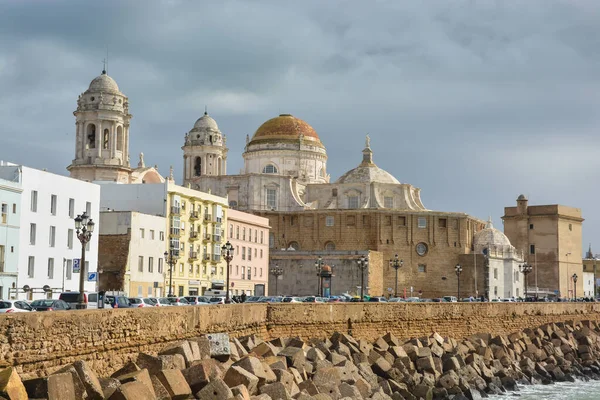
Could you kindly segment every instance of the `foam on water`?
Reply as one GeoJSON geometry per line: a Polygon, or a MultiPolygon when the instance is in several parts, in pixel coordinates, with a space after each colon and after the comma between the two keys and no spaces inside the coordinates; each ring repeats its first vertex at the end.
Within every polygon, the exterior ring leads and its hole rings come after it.
{"type": "Polygon", "coordinates": [[[587,382],[577,381],[575,382],[557,383],[553,385],[542,385],[520,386],[520,391],[514,392],[520,397],[514,397],[510,395],[513,393],[506,393],[509,395],[499,396],[491,396],[490,399],[497,400],[501,399],[506,400],[511,397],[522,400],[596,400],[600,399],[600,381],[593,381],[587,382]]]}

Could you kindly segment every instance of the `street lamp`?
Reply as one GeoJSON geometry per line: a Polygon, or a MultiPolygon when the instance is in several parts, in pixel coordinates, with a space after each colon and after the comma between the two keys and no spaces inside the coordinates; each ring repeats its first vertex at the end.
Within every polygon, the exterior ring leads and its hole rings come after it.
{"type": "Polygon", "coordinates": [[[519,271],[524,274],[525,288],[525,301],[527,301],[528,290],[528,286],[527,275],[532,272],[533,266],[525,263],[524,265],[519,265],[519,271]]]}
{"type": "Polygon", "coordinates": [[[169,297],[173,296],[172,289],[172,274],[173,266],[175,262],[175,260],[173,256],[173,249],[169,249],[171,250],[169,252],[165,251],[164,254],[165,261],[169,266],[169,286],[168,297],[169,297]]]}
{"type": "Polygon", "coordinates": [[[283,275],[283,269],[281,268],[276,264],[275,267],[274,267],[270,269],[270,273],[274,276],[275,276],[275,280],[276,290],[275,294],[277,297],[278,293],[278,282],[279,276],[283,275]]]}
{"type": "Polygon", "coordinates": [[[78,303],[75,309],[86,309],[87,305],[85,301],[84,287],[86,275],[85,262],[85,248],[91,239],[95,224],[85,211],[83,213],[75,218],[75,225],[77,237],[81,243],[82,247],[81,251],[80,270],[80,277],[79,288],[78,303]]]}
{"type": "Polygon", "coordinates": [[[362,256],[361,256],[357,262],[358,266],[361,271],[361,297],[360,301],[363,302],[364,300],[364,272],[368,267],[369,262],[368,257],[362,256]]]}
{"type": "Polygon", "coordinates": [[[222,251],[227,265],[226,276],[226,294],[225,303],[228,304],[230,303],[230,293],[229,289],[230,283],[230,263],[233,258],[233,247],[228,240],[222,247],[222,251]]]}
{"type": "Polygon", "coordinates": [[[574,300],[577,301],[576,290],[576,284],[578,279],[578,275],[576,273],[572,275],[572,277],[574,284],[574,300]]]}
{"type": "Polygon", "coordinates": [[[397,293],[398,283],[398,269],[402,267],[403,265],[403,260],[399,259],[399,258],[398,254],[395,254],[394,258],[389,260],[389,266],[395,269],[395,286],[394,297],[398,298],[398,291],[397,293]]]}
{"type": "Polygon", "coordinates": [[[320,255],[317,260],[315,262],[315,268],[318,279],[317,292],[317,296],[321,297],[322,296],[321,279],[321,272],[324,265],[324,261],[320,255]]]}
{"type": "Polygon", "coordinates": [[[462,265],[461,267],[458,263],[455,267],[455,272],[457,276],[458,287],[457,288],[457,301],[460,301],[460,276],[462,272],[462,265]]]}

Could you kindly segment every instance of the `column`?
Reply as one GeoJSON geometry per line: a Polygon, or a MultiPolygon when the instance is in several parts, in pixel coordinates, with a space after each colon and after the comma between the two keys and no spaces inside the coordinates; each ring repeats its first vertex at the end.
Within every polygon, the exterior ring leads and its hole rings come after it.
{"type": "Polygon", "coordinates": [[[123,155],[124,165],[128,167],[130,167],[129,156],[129,123],[125,123],[123,128],[124,142],[123,155]]]}
{"type": "Polygon", "coordinates": [[[109,141],[110,139],[110,158],[113,159],[116,157],[116,145],[117,141],[116,134],[116,125],[114,121],[113,121],[111,125],[110,132],[109,137],[110,135],[109,141]]]}
{"type": "Polygon", "coordinates": [[[82,158],[81,152],[82,148],[82,147],[80,143],[81,137],[81,125],[80,121],[75,123],[76,129],[75,150],[75,159],[79,159],[82,158]]]}

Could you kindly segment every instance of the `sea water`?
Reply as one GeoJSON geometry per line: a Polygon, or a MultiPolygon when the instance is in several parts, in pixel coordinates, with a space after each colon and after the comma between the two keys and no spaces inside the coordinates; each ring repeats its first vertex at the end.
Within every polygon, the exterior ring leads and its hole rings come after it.
{"type": "Polygon", "coordinates": [[[507,400],[511,398],[522,400],[600,400],[600,381],[591,381],[587,382],[578,381],[572,382],[557,383],[552,385],[535,385],[519,386],[520,390],[516,392],[509,392],[502,396],[490,396],[490,400],[507,400]]]}

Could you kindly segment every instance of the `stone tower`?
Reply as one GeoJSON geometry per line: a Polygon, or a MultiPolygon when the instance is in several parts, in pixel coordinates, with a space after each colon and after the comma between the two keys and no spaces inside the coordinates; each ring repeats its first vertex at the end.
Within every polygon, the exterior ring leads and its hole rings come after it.
{"type": "Polygon", "coordinates": [[[185,135],[185,143],[182,149],[184,152],[184,174],[183,179],[184,185],[191,184],[192,187],[196,187],[198,179],[203,176],[217,176],[226,175],[226,166],[227,156],[226,137],[221,133],[215,120],[205,111],[204,115],[196,121],[193,128],[185,135]]]}
{"type": "Polygon", "coordinates": [[[86,91],[79,96],[77,103],[77,109],[74,113],[76,120],[76,138],[75,157],[68,169],[71,177],[86,181],[110,181],[122,183],[130,183],[132,170],[130,166],[129,155],[129,131],[131,115],[128,108],[128,98],[120,91],[116,82],[103,70],[101,75],[93,79],[86,91]]]}

